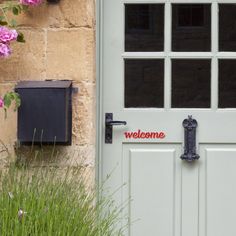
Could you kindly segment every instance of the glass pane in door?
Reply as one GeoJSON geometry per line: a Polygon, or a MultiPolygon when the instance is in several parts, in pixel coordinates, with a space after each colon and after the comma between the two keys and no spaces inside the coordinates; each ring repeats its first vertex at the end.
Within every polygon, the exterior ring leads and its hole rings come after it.
{"type": "Polygon", "coordinates": [[[223,60],[219,60],[219,108],[236,108],[236,60],[228,59],[221,59],[223,60]]]}
{"type": "Polygon", "coordinates": [[[164,4],[125,4],[125,51],[129,51],[131,52],[138,51],[142,52],[153,51],[164,51],[164,4]]]}
{"type": "Polygon", "coordinates": [[[125,62],[125,107],[128,108],[136,108],[134,107],[145,108],[151,107],[162,108],[164,105],[164,60],[160,59],[126,59],[125,62]]]}
{"type": "Polygon", "coordinates": [[[172,51],[180,51],[185,52],[196,51],[211,51],[211,4],[173,4],[172,7],[172,51]]]}
{"type": "Polygon", "coordinates": [[[236,51],[236,4],[219,4],[219,50],[222,51],[236,51]]]}
{"type": "Polygon", "coordinates": [[[211,60],[206,59],[202,60],[198,59],[173,59],[172,62],[172,108],[210,108],[210,95],[211,67],[211,60]]]}

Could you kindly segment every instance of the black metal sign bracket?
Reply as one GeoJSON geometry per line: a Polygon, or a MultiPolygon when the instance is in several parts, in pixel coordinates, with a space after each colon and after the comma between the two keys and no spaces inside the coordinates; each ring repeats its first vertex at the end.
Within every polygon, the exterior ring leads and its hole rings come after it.
{"type": "Polygon", "coordinates": [[[196,129],[198,125],[197,121],[190,116],[189,115],[187,120],[186,118],[183,122],[184,132],[184,153],[180,158],[189,162],[192,162],[199,159],[201,157],[197,154],[196,153],[196,129]]]}

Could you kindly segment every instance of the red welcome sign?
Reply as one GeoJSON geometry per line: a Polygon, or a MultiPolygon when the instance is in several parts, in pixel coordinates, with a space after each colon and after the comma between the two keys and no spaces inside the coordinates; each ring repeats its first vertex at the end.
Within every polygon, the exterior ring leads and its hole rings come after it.
{"type": "Polygon", "coordinates": [[[164,132],[144,132],[140,130],[139,130],[135,132],[125,132],[124,135],[126,139],[164,139],[166,136],[164,132]]]}

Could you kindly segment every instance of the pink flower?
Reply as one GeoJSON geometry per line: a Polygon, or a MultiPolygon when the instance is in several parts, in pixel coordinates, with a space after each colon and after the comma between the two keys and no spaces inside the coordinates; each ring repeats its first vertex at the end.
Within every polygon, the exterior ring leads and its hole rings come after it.
{"type": "Polygon", "coordinates": [[[0,42],[3,43],[7,43],[13,40],[16,40],[18,35],[17,31],[15,30],[8,29],[7,27],[1,26],[0,29],[0,42]]]}
{"type": "Polygon", "coordinates": [[[4,105],[4,102],[2,98],[0,98],[0,107],[1,109],[4,105]]]}
{"type": "Polygon", "coordinates": [[[1,43],[0,44],[0,57],[6,57],[10,55],[11,54],[11,50],[9,46],[7,44],[1,43]]]}
{"type": "Polygon", "coordinates": [[[35,6],[41,4],[42,0],[20,0],[20,3],[24,5],[30,5],[35,6]]]}

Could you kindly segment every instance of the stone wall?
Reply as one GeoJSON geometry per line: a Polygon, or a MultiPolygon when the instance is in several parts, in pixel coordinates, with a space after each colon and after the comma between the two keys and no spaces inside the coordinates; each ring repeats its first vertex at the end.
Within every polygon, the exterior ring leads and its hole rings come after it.
{"type": "MultiPolygon", "coordinates": [[[[30,8],[28,12],[18,17],[17,20],[20,26],[20,30],[25,34],[26,43],[15,43],[13,46],[13,54],[7,59],[1,59],[0,68],[0,95],[14,88],[15,84],[21,80],[43,80],[47,79],[54,80],[73,80],[73,86],[79,88],[79,93],[73,96],[73,144],[69,147],[60,147],[59,152],[68,154],[67,163],[71,163],[78,162],[85,159],[85,164],[94,168],[95,146],[95,0],[61,0],[59,4],[47,4],[46,2],[39,7],[30,8]]],[[[16,113],[9,111],[7,119],[4,119],[3,111],[0,111],[0,123],[1,125],[0,138],[8,147],[11,154],[16,146],[16,113]]],[[[64,154],[53,159],[54,163],[60,165],[65,162],[64,154]]],[[[17,153],[27,153],[27,148],[23,147],[17,147],[17,153]]],[[[3,153],[0,145],[0,155],[3,161],[3,153]]]]}

